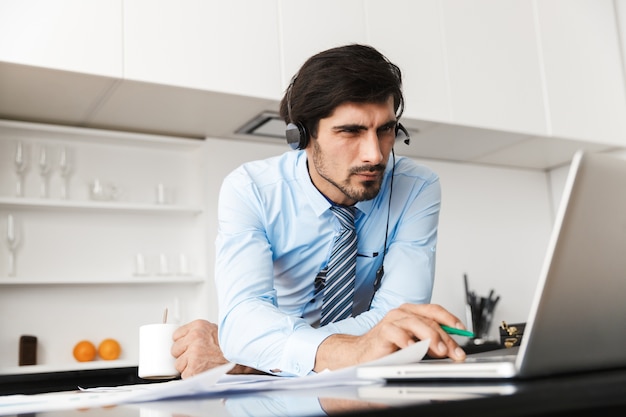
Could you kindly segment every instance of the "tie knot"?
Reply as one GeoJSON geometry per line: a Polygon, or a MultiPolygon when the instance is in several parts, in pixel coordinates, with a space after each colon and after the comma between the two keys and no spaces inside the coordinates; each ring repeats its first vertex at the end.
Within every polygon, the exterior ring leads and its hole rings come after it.
{"type": "Polygon", "coordinates": [[[339,220],[342,228],[351,230],[355,229],[355,207],[351,207],[332,205],[331,210],[334,214],[339,220]]]}

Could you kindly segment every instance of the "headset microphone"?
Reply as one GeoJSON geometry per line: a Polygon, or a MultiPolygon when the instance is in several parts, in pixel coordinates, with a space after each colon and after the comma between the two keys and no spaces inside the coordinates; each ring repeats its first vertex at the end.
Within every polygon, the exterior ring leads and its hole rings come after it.
{"type": "MultiPolygon", "coordinates": [[[[408,130],[400,123],[399,122],[396,126],[396,140],[401,140],[407,145],[411,144],[410,143],[410,136],[408,130]]],[[[394,163],[395,161],[395,154],[394,156],[394,163]]]]}

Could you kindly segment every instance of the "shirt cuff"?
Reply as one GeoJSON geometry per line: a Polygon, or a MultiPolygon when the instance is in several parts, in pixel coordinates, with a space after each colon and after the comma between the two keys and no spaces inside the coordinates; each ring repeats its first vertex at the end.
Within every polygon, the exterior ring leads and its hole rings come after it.
{"type": "Polygon", "coordinates": [[[310,374],[314,367],[318,347],[323,341],[333,333],[326,328],[312,328],[308,326],[303,326],[296,331],[288,338],[284,348],[280,368],[281,372],[276,374],[283,376],[304,376],[310,374]]]}

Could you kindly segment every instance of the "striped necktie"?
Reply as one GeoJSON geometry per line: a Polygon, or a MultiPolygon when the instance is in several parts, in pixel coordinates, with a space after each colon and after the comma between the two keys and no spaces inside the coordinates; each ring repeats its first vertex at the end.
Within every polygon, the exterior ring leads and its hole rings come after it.
{"type": "Polygon", "coordinates": [[[354,221],[355,217],[355,207],[333,206],[330,208],[341,223],[341,231],[335,239],[328,264],[324,290],[324,296],[320,325],[325,325],[351,316],[356,273],[357,239],[354,221]]]}

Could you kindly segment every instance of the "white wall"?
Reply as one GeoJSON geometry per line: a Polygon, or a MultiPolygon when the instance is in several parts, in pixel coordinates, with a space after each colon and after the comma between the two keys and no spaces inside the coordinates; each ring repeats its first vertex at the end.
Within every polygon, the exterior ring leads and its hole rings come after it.
{"type": "Polygon", "coordinates": [[[544,172],[429,161],[423,161],[440,174],[443,193],[440,222],[436,281],[432,301],[443,305],[465,320],[463,275],[468,274],[469,288],[479,296],[487,296],[492,288],[501,299],[495,311],[491,334],[497,338],[497,325],[503,320],[509,322],[525,321],[539,275],[552,224],[546,176],[544,172]]]}

